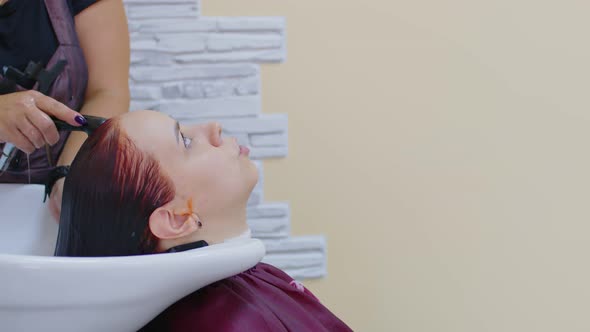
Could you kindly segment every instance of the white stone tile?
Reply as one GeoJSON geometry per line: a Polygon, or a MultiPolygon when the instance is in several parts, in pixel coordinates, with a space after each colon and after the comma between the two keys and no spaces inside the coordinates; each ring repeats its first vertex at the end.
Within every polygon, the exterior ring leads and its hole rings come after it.
{"type": "Polygon", "coordinates": [[[252,192],[247,203],[248,206],[254,206],[260,204],[263,200],[263,192],[258,190],[256,190],[252,192]]]}
{"type": "Polygon", "coordinates": [[[169,19],[162,19],[144,20],[133,23],[132,31],[139,31],[142,33],[155,33],[162,34],[174,32],[190,32],[194,33],[203,32],[215,32],[217,29],[217,20],[203,17],[196,19],[185,19],[181,18],[169,19]]]}
{"type": "Polygon", "coordinates": [[[161,52],[172,53],[195,53],[204,52],[206,49],[206,37],[202,36],[198,36],[190,33],[183,33],[181,34],[174,34],[158,35],[157,38],[159,39],[156,50],[161,52]]]}
{"type": "Polygon", "coordinates": [[[285,30],[285,19],[282,17],[218,17],[218,27],[219,31],[235,32],[250,31],[264,31],[281,32],[285,30]]]}
{"type": "Polygon", "coordinates": [[[287,135],[285,131],[281,133],[261,134],[256,134],[250,135],[250,142],[251,146],[256,147],[265,147],[282,146],[286,146],[288,142],[287,141],[287,135]]]}
{"type": "Polygon", "coordinates": [[[192,99],[196,99],[205,98],[205,91],[203,86],[201,82],[191,82],[189,83],[185,83],[184,88],[184,97],[186,97],[192,99]]]}
{"type": "Polygon", "coordinates": [[[148,69],[159,68],[167,68],[175,65],[173,58],[174,56],[173,54],[154,51],[133,51],[131,54],[131,60],[132,68],[130,73],[136,68],[144,68],[148,69]]]}
{"type": "Polygon", "coordinates": [[[202,85],[206,98],[222,98],[232,96],[234,93],[234,87],[235,83],[231,80],[216,80],[214,81],[206,81],[202,83],[202,85]]]}
{"type": "Polygon", "coordinates": [[[136,66],[131,68],[130,73],[131,78],[137,82],[148,82],[169,81],[193,79],[221,78],[238,77],[245,77],[259,74],[259,66],[252,64],[220,64],[218,65],[202,65],[180,66],[173,67],[169,66],[155,67],[157,66],[136,66]]]}
{"type": "Polygon", "coordinates": [[[263,261],[272,265],[279,266],[285,269],[294,269],[314,267],[320,267],[324,266],[325,262],[325,254],[318,252],[304,252],[300,253],[296,252],[294,253],[288,253],[268,254],[264,257],[263,261]]]}
{"type": "Polygon", "coordinates": [[[198,8],[196,4],[177,4],[173,3],[171,4],[137,5],[128,5],[126,13],[129,20],[153,19],[162,18],[191,18],[196,19],[198,16],[198,8]]]}
{"type": "Polygon", "coordinates": [[[256,76],[258,77],[251,77],[243,79],[241,79],[236,82],[235,89],[235,93],[238,95],[250,95],[259,94],[260,90],[260,77],[256,76]]]}
{"type": "MultiPolygon", "coordinates": [[[[267,253],[284,253],[307,252],[326,252],[326,240],[324,236],[316,235],[308,235],[306,236],[300,236],[290,237],[286,239],[270,240],[265,240],[263,241],[266,247],[267,253]]],[[[265,203],[260,205],[265,205],[265,203]]]]}
{"type": "Polygon", "coordinates": [[[211,63],[225,63],[248,62],[260,63],[271,62],[281,62],[285,60],[285,54],[284,49],[277,49],[250,50],[244,51],[243,50],[220,53],[208,53],[188,54],[178,55],[174,57],[176,62],[182,64],[211,63]]]}
{"type": "Polygon", "coordinates": [[[134,86],[130,86],[130,93],[131,99],[136,100],[158,100],[162,97],[160,87],[150,86],[140,86],[136,85],[134,86]]]}
{"type": "Polygon", "coordinates": [[[248,218],[248,224],[252,232],[253,236],[257,238],[283,238],[289,236],[290,230],[290,224],[288,216],[287,217],[267,218],[248,218]]]}
{"type": "Polygon", "coordinates": [[[220,121],[227,133],[247,133],[251,134],[270,133],[282,132],[287,130],[288,118],[286,114],[264,114],[255,118],[233,119],[224,119],[220,121]]]}
{"type": "Polygon", "coordinates": [[[161,102],[160,110],[178,120],[183,120],[190,124],[192,120],[200,118],[253,116],[259,113],[260,109],[260,99],[256,96],[246,96],[242,97],[234,97],[210,99],[176,100],[171,101],[163,100],[161,102]]]}
{"type": "Polygon", "coordinates": [[[235,34],[209,34],[207,37],[207,50],[215,52],[224,52],[240,50],[272,49],[279,49],[282,47],[284,38],[280,35],[235,34]]]}
{"type": "Polygon", "coordinates": [[[281,158],[288,156],[288,146],[279,146],[277,147],[250,147],[250,158],[255,159],[281,158]]]}
{"type": "Polygon", "coordinates": [[[247,210],[247,214],[248,218],[259,218],[280,217],[289,216],[289,204],[286,202],[273,202],[271,203],[263,203],[256,206],[249,207],[247,210]]]}
{"type": "Polygon", "coordinates": [[[149,38],[142,38],[144,39],[132,40],[130,42],[130,49],[133,51],[152,50],[156,48],[157,42],[155,39],[149,38]]]}
{"type": "Polygon", "coordinates": [[[183,86],[181,83],[175,82],[170,82],[162,85],[161,90],[161,94],[164,98],[168,99],[172,99],[179,98],[183,96],[183,86]]]}

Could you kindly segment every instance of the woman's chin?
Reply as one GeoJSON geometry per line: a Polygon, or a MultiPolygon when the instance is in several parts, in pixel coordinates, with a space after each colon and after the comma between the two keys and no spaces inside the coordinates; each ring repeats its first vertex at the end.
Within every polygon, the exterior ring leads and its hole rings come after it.
{"type": "Polygon", "coordinates": [[[246,175],[248,184],[252,186],[251,187],[250,192],[252,190],[257,183],[259,178],[259,171],[255,163],[250,160],[248,160],[248,166],[246,175]]]}

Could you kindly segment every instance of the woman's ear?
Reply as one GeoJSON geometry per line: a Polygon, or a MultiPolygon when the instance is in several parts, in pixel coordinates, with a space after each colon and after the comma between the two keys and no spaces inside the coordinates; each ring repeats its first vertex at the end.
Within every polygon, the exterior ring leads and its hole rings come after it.
{"type": "Polygon", "coordinates": [[[153,235],[161,239],[174,239],[183,237],[192,233],[198,230],[198,217],[194,214],[181,213],[175,212],[173,208],[164,206],[156,209],[151,215],[149,219],[149,228],[153,235]]]}

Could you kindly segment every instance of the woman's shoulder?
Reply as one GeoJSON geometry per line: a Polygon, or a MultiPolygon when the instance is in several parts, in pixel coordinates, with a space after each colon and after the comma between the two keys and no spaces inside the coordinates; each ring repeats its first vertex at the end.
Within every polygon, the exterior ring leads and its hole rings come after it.
{"type": "Polygon", "coordinates": [[[301,293],[319,302],[319,300],[300,282],[296,280],[282,270],[272,265],[265,263],[258,263],[257,265],[241,274],[231,277],[234,279],[244,279],[248,280],[255,279],[261,280],[271,285],[276,288],[279,288],[288,293],[301,293]]]}
{"type": "Polygon", "coordinates": [[[249,275],[255,275],[261,277],[267,276],[271,276],[275,278],[280,279],[284,281],[289,282],[294,279],[282,270],[270,264],[266,263],[260,262],[253,267],[236,276],[237,277],[244,274],[249,275]]]}

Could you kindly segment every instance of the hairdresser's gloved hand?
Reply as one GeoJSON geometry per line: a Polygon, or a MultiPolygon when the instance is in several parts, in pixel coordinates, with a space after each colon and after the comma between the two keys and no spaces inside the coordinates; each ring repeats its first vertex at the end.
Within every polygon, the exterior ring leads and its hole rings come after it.
{"type": "Polygon", "coordinates": [[[57,223],[60,219],[61,209],[62,196],[65,179],[61,178],[55,183],[52,189],[49,199],[49,209],[52,216],[57,223]]]}
{"type": "Polygon", "coordinates": [[[77,126],[85,124],[86,120],[80,113],[76,112],[54,99],[34,90],[25,91],[0,95],[0,142],[9,142],[13,144],[21,150],[27,153],[32,153],[36,148],[40,148],[46,144],[53,145],[59,140],[59,135],[54,122],[50,119],[50,115],[60,119],[72,125],[77,126]]]}

